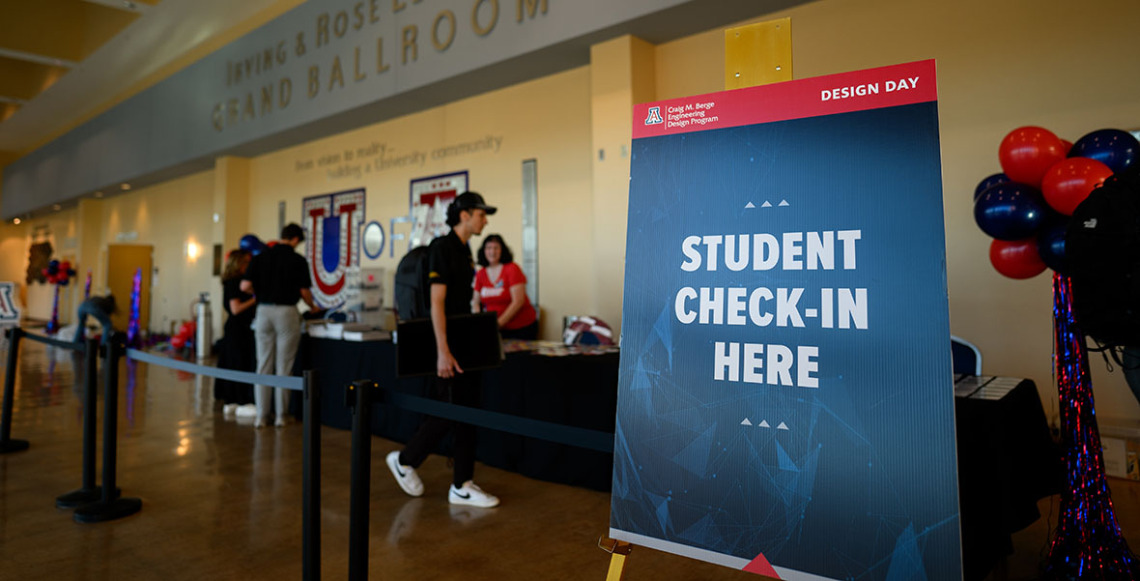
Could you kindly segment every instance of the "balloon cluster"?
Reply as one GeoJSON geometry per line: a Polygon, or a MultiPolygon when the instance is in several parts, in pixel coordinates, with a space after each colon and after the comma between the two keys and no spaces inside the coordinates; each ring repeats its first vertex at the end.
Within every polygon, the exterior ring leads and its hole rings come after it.
{"type": "Polygon", "coordinates": [[[196,322],[191,320],[183,322],[180,327],[178,332],[170,339],[170,345],[175,349],[184,349],[182,348],[193,346],[196,329],[196,322]]]}
{"type": "Polygon", "coordinates": [[[999,159],[1003,172],[986,177],[978,184],[974,194],[974,218],[981,230],[995,239],[990,246],[990,261],[999,273],[1014,279],[1031,278],[1049,268],[1063,274],[1065,270],[1065,232],[1069,216],[1092,191],[1115,173],[1137,162],[1140,157],[1140,142],[1128,132],[1114,129],[1104,129],[1089,133],[1072,144],[1041,127],[1027,126],[1012,130],[1002,141],[999,148],[999,159]]]}
{"type": "Polygon", "coordinates": [[[48,282],[64,286],[67,286],[71,278],[76,275],[76,270],[72,268],[71,264],[68,260],[61,261],[53,259],[49,263],[47,268],[42,269],[42,274],[46,277],[48,282]]]}

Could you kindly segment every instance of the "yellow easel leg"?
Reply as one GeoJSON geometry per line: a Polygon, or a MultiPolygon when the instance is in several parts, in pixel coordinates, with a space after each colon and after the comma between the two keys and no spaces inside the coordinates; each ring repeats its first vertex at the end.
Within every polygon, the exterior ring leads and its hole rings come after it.
{"type": "Polygon", "coordinates": [[[621,581],[624,571],[625,560],[632,550],[632,545],[628,543],[607,538],[603,536],[599,539],[598,546],[611,554],[611,561],[606,580],[609,581],[621,581]]]}

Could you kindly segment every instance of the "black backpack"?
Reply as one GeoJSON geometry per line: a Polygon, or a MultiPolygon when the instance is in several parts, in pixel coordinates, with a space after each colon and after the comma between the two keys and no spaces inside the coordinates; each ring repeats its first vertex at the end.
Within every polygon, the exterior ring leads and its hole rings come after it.
{"type": "Polygon", "coordinates": [[[411,249],[399,262],[394,279],[394,296],[398,318],[403,321],[421,318],[430,317],[430,297],[428,293],[429,284],[428,279],[429,270],[428,259],[429,254],[427,245],[411,249]]]}
{"type": "Polygon", "coordinates": [[[1074,211],[1066,231],[1065,258],[1072,284],[1073,306],[1077,321],[1082,331],[1104,346],[1109,347],[1140,345],[1140,163],[1114,174],[1091,193],[1074,211]]]}

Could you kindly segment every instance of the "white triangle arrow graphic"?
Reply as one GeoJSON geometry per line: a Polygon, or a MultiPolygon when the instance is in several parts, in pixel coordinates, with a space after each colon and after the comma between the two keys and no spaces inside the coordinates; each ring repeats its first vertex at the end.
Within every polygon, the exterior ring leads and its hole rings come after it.
{"type": "Polygon", "coordinates": [[[785,423],[781,422],[777,427],[778,430],[790,430],[785,423]]]}
{"type": "Polygon", "coordinates": [[[782,200],[778,205],[781,207],[783,207],[790,206],[790,205],[786,200],[782,200]]]}
{"type": "Polygon", "coordinates": [[[747,418],[745,418],[741,423],[741,425],[749,426],[753,425],[749,419],[747,418]]]}
{"type": "Polygon", "coordinates": [[[747,209],[751,209],[756,207],[752,202],[748,202],[746,206],[744,207],[747,209]]]}
{"type": "Polygon", "coordinates": [[[772,206],[772,204],[770,202],[766,201],[762,204],[762,207],[767,208],[773,207],[772,206]]]}
{"type": "Polygon", "coordinates": [[[762,420],[758,426],[758,427],[769,428],[770,428],[770,424],[765,420],[762,420]]]}

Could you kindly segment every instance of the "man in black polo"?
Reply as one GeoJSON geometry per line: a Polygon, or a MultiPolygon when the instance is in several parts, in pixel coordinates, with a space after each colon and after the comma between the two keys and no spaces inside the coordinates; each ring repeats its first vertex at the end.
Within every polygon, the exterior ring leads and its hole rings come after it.
{"type": "MultiPolygon", "coordinates": [[[[450,351],[447,330],[447,315],[471,314],[475,267],[471,251],[467,244],[471,237],[481,233],[487,222],[486,216],[496,212],[497,208],[486,205],[480,194],[468,192],[458,196],[448,209],[447,224],[452,227],[449,233],[432,241],[428,253],[430,292],[430,310],[437,350],[437,376],[431,383],[430,396],[435,399],[473,407],[479,405],[481,380],[477,372],[464,372],[450,351]]],[[[500,503],[498,498],[485,492],[473,483],[475,440],[474,426],[428,416],[403,451],[392,451],[385,460],[399,485],[407,494],[419,497],[423,492],[423,483],[415,471],[450,429],[454,430],[454,477],[449,492],[449,503],[492,508],[500,503]]]]}
{"type": "MultiPolygon", "coordinates": [[[[261,253],[252,260],[243,278],[240,290],[256,296],[257,310],[252,326],[256,336],[257,374],[290,376],[300,339],[300,316],[296,307],[297,300],[303,300],[313,311],[320,310],[314,301],[310,289],[311,281],[306,260],[294,250],[304,239],[304,232],[299,225],[292,223],[283,228],[280,242],[261,253]]],[[[288,412],[288,389],[276,388],[274,402],[270,401],[271,386],[256,384],[254,393],[257,410],[256,427],[264,427],[276,411],[276,427],[284,427],[288,412]],[[271,403],[275,404],[275,410],[271,409],[271,403]]]]}

